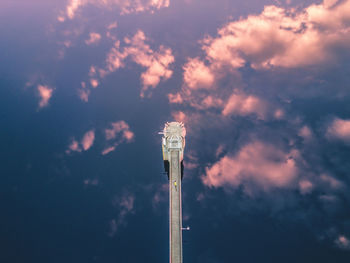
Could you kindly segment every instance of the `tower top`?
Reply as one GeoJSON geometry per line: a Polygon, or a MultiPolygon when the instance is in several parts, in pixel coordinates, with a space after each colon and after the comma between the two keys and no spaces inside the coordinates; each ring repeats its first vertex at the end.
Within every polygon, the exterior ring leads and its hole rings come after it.
{"type": "Polygon", "coordinates": [[[163,135],[162,141],[163,155],[163,159],[165,160],[169,160],[169,159],[168,155],[170,151],[172,151],[176,150],[180,152],[180,157],[181,161],[183,159],[183,155],[185,144],[186,129],[185,128],[183,123],[177,122],[167,122],[164,128],[162,133],[163,135]]]}
{"type": "Polygon", "coordinates": [[[186,130],[183,123],[181,122],[167,122],[165,125],[163,132],[165,137],[171,136],[174,135],[180,136],[184,138],[185,138],[186,134],[186,130]]]}

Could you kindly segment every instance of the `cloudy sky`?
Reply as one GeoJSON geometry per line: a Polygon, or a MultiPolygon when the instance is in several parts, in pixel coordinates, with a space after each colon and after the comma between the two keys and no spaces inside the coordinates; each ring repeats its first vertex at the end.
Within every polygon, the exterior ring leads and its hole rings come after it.
{"type": "Polygon", "coordinates": [[[350,0],[215,0],[0,0],[0,134],[1,165],[0,170],[0,261],[5,263],[28,262],[45,263],[76,262],[168,262],[168,200],[167,177],[163,173],[160,132],[166,121],[183,121],[187,130],[183,187],[183,225],[192,227],[183,236],[184,262],[212,263],[251,262],[302,262],[337,263],[350,262],[350,0]]]}

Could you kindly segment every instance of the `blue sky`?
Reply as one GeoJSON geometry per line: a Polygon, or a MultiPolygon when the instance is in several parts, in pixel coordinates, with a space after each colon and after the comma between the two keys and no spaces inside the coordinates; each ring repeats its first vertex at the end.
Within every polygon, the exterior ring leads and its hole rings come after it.
{"type": "Polygon", "coordinates": [[[350,262],[350,162],[350,93],[349,86],[350,0],[301,1],[293,0],[285,1],[133,0],[4,1],[0,2],[0,91],[1,217],[0,222],[1,262],[166,262],[168,258],[168,199],[167,178],[163,173],[160,132],[167,121],[183,121],[186,127],[185,171],[183,183],[183,224],[192,228],[184,233],[184,262],[218,263],[235,262],[350,262]]]}

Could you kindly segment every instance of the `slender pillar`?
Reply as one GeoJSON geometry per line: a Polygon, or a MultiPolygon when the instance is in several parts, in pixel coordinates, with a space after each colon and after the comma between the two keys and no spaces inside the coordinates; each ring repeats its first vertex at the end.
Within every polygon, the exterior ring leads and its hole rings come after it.
{"type": "Polygon", "coordinates": [[[183,259],[182,250],[182,205],[181,196],[182,164],[184,152],[186,131],[183,123],[175,122],[165,123],[164,131],[163,129],[162,147],[164,166],[169,179],[169,235],[170,263],[182,263],[183,259]]]}
{"type": "Polygon", "coordinates": [[[170,204],[169,202],[170,223],[169,227],[170,241],[170,263],[182,263],[182,226],[181,191],[181,170],[180,161],[179,157],[180,153],[178,150],[171,150],[170,155],[170,160],[169,191],[169,195],[170,204]]]}

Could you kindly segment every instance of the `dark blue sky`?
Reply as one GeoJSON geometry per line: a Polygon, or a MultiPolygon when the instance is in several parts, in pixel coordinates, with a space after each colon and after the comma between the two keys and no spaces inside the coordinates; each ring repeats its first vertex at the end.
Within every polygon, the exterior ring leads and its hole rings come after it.
{"type": "Polygon", "coordinates": [[[0,161],[0,262],[8,263],[27,262],[44,263],[75,262],[168,262],[168,182],[163,170],[160,132],[166,121],[184,121],[187,130],[183,187],[183,225],[192,227],[183,236],[184,262],[217,263],[248,262],[298,262],[341,263],[350,261],[350,69],[350,0],[300,1],[159,0],[155,1],[117,0],[39,0],[15,1],[1,0],[0,5],[0,161]]]}

